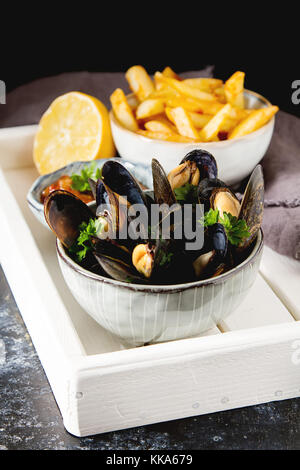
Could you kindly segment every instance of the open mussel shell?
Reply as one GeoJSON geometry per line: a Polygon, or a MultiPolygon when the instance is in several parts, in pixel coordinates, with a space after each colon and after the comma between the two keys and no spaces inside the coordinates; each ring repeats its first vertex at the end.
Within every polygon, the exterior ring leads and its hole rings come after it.
{"type": "Polygon", "coordinates": [[[201,280],[210,278],[215,277],[222,274],[226,271],[226,264],[225,260],[219,258],[214,250],[211,251],[204,254],[199,257],[194,261],[193,266],[195,274],[197,280],[201,280]]]}
{"type": "Polygon", "coordinates": [[[195,162],[200,172],[200,180],[207,178],[211,178],[216,179],[218,175],[218,170],[216,161],[212,154],[202,149],[195,149],[187,154],[182,160],[179,164],[182,164],[187,161],[195,162]]]}
{"type": "Polygon", "coordinates": [[[69,248],[74,244],[79,234],[79,225],[83,222],[88,223],[90,219],[94,217],[93,213],[86,204],[73,194],[63,190],[57,190],[52,192],[51,192],[44,202],[44,210],[45,218],[50,228],[65,247],[69,248]]]}
{"type": "Polygon", "coordinates": [[[93,197],[96,201],[96,186],[97,182],[93,179],[92,178],[88,178],[88,182],[91,189],[92,195],[93,193],[93,197]]]}
{"type": "Polygon", "coordinates": [[[131,253],[129,249],[125,246],[118,243],[117,241],[109,239],[102,239],[97,237],[91,236],[90,240],[93,247],[94,254],[103,255],[107,256],[114,259],[118,262],[118,260],[130,265],[131,261],[131,253]]]}
{"type": "Polygon", "coordinates": [[[239,216],[240,208],[240,203],[235,195],[229,188],[225,187],[217,187],[212,190],[210,198],[210,207],[214,210],[218,209],[220,217],[223,217],[224,212],[229,213],[237,218],[239,216]]]}
{"type": "Polygon", "coordinates": [[[204,247],[201,251],[201,254],[194,260],[193,265],[195,275],[197,279],[203,279],[217,276],[225,271],[227,266],[228,250],[228,241],[225,229],[223,225],[218,222],[207,229],[205,238],[206,238],[204,247]]]}
{"type": "Polygon", "coordinates": [[[255,238],[262,224],[264,205],[264,182],[263,173],[261,165],[257,165],[253,171],[248,182],[241,204],[239,215],[239,219],[245,219],[250,235],[243,243],[238,246],[238,250],[242,250],[250,246],[250,245],[255,238]]]}
{"type": "MultiPolygon", "coordinates": [[[[120,234],[123,230],[127,232],[131,222],[139,218],[137,224],[140,224],[140,238],[146,237],[148,232],[148,210],[150,205],[149,198],[143,191],[137,181],[129,171],[122,165],[115,161],[107,161],[102,168],[102,185],[105,189],[108,195],[110,208],[109,211],[113,214],[112,218],[116,232],[120,234]]],[[[98,194],[97,204],[101,202],[105,198],[105,194],[102,190],[101,198],[98,194]]],[[[99,188],[100,191],[100,183],[99,188]]]]}
{"type": "Polygon", "coordinates": [[[203,178],[205,179],[201,180],[198,186],[197,192],[198,198],[199,203],[204,204],[206,212],[210,207],[210,198],[213,190],[217,188],[227,188],[227,186],[223,181],[216,178],[203,178]]]}
{"type": "Polygon", "coordinates": [[[132,267],[128,264],[120,260],[117,260],[107,255],[100,254],[94,253],[94,255],[102,269],[108,276],[116,280],[124,282],[133,282],[140,283],[142,279],[137,273],[133,271],[132,267]]]}
{"type": "Polygon", "coordinates": [[[142,204],[146,205],[147,201],[143,191],[141,187],[137,181],[134,177],[123,165],[118,162],[112,160],[105,163],[102,168],[102,177],[105,185],[109,187],[111,191],[115,192],[121,196],[126,197],[130,205],[137,204],[142,204]]]}
{"type": "Polygon", "coordinates": [[[160,205],[165,204],[171,206],[176,203],[176,198],[167,176],[163,168],[160,164],[156,159],[152,159],[152,174],[153,180],[154,198],[156,203],[160,205]]]}

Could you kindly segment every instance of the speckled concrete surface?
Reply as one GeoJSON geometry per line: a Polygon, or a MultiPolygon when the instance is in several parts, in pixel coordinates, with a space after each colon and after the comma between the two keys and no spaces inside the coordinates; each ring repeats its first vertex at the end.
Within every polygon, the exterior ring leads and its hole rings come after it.
{"type": "Polygon", "coordinates": [[[82,449],[131,450],[146,449],[150,450],[173,449],[183,450],[198,449],[300,449],[300,399],[284,401],[175,421],[115,432],[84,438],[76,438],[65,431],[60,414],[49,385],[29,336],[17,308],[2,270],[0,270],[0,450],[23,449],[42,449],[61,450],[82,449]]]}

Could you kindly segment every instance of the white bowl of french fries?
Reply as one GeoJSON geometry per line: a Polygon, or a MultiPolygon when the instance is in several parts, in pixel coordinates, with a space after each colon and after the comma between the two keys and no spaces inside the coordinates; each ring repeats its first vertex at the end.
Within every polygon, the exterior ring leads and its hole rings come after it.
{"type": "Polygon", "coordinates": [[[274,129],[275,117],[278,107],[273,105],[264,97],[254,92],[244,89],[244,72],[235,72],[226,82],[213,78],[195,78],[183,80],[168,67],[161,73],[156,71],[153,81],[142,66],[133,66],[125,74],[133,93],[126,96],[121,89],[116,89],[111,96],[112,109],[110,115],[113,138],[120,156],[138,162],[150,163],[153,157],[158,158],[168,173],[190,151],[197,148],[202,148],[212,153],[217,161],[220,178],[232,186],[248,176],[263,157],[270,143],[274,129]]]}

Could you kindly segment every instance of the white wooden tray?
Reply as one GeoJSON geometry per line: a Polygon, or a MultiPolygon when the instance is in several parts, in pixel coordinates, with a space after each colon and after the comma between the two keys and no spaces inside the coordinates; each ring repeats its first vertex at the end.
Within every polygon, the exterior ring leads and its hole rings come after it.
{"type": "Polygon", "coordinates": [[[0,129],[0,259],[18,305],[48,378],[62,415],[66,430],[77,436],[82,436],[190,416],[300,396],[300,263],[276,254],[269,248],[265,248],[260,274],[251,292],[238,310],[207,334],[189,339],[130,349],[102,328],[80,308],[69,292],[62,277],[56,258],[54,236],[34,218],[26,204],[26,194],[37,174],[32,162],[32,144],[36,126],[0,129]]]}

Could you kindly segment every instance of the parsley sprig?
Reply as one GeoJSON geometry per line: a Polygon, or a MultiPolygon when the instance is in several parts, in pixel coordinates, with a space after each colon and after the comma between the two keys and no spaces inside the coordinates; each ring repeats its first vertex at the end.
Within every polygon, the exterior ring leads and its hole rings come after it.
{"type": "Polygon", "coordinates": [[[96,181],[100,178],[101,178],[101,170],[100,168],[96,168],[96,160],[89,165],[85,167],[82,169],[80,174],[75,174],[71,175],[72,183],[72,188],[78,191],[82,192],[91,191],[91,189],[88,180],[90,178],[96,181]]]}
{"type": "Polygon", "coordinates": [[[239,219],[231,214],[224,212],[222,217],[220,216],[218,208],[215,210],[211,209],[205,213],[202,219],[200,219],[200,223],[206,227],[213,225],[216,223],[220,223],[224,226],[229,242],[233,245],[238,245],[246,238],[250,237],[250,232],[245,220],[239,219]]]}
{"type": "Polygon", "coordinates": [[[197,198],[197,186],[193,185],[189,183],[187,183],[179,188],[175,188],[174,191],[175,196],[178,202],[194,202],[197,198]]]}
{"type": "Polygon", "coordinates": [[[103,229],[103,220],[100,218],[92,219],[92,217],[89,221],[89,223],[83,222],[79,225],[79,229],[80,233],[76,241],[70,249],[69,251],[75,254],[78,261],[82,261],[86,256],[88,252],[93,249],[91,241],[91,237],[101,233],[103,229]]]}

